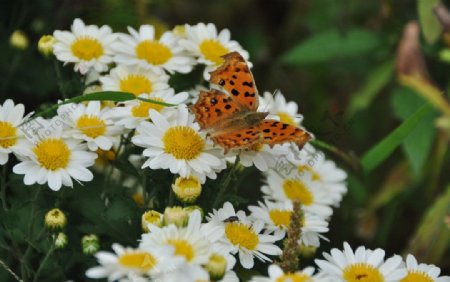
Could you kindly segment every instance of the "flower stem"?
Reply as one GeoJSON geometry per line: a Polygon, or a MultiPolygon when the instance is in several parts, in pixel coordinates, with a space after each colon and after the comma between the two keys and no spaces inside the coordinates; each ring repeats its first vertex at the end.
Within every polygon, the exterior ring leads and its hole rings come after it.
{"type": "Polygon", "coordinates": [[[359,170],[361,167],[360,161],[359,160],[354,154],[345,152],[342,150],[334,146],[323,141],[317,140],[314,140],[310,141],[311,144],[325,150],[329,151],[333,153],[349,164],[355,171],[359,170]]]}
{"type": "Polygon", "coordinates": [[[67,99],[66,91],[65,90],[64,83],[62,79],[61,73],[60,66],[57,60],[55,59],[54,58],[53,63],[54,68],[56,75],[59,89],[63,98],[63,99],[67,99]]]}
{"type": "Polygon", "coordinates": [[[38,276],[39,278],[40,273],[45,265],[47,261],[53,252],[54,252],[55,249],[54,242],[48,251],[46,255],[39,266],[39,267],[34,277],[33,282],[39,281],[38,280],[38,276]]]}
{"type": "Polygon", "coordinates": [[[238,160],[237,158],[234,164],[233,164],[224,179],[221,183],[219,190],[215,199],[212,207],[214,208],[218,208],[219,205],[222,204],[223,197],[238,167],[238,160]]]}
{"type": "Polygon", "coordinates": [[[6,187],[7,189],[6,178],[7,166],[6,164],[2,166],[1,186],[1,198],[3,210],[8,210],[6,202],[6,187]]]}
{"type": "Polygon", "coordinates": [[[289,228],[288,226],[287,237],[284,241],[284,247],[283,252],[280,257],[280,259],[277,263],[283,270],[286,273],[291,273],[296,272],[299,266],[299,254],[298,250],[299,246],[298,242],[301,236],[302,230],[301,232],[302,227],[303,211],[302,212],[300,201],[293,201],[293,210],[291,214],[289,228]]]}
{"type": "Polygon", "coordinates": [[[12,269],[10,269],[0,258],[0,265],[9,273],[18,281],[23,282],[23,280],[19,278],[17,274],[12,271],[12,269]]]}

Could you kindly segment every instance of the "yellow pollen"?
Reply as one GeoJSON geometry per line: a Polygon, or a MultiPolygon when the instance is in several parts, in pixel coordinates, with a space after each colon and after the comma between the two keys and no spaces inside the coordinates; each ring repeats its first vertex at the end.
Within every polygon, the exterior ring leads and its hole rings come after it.
{"type": "Polygon", "coordinates": [[[95,138],[102,135],[106,132],[106,125],[104,121],[98,117],[93,115],[83,115],[78,118],[76,127],[82,131],[82,133],[92,138],[95,138]]]}
{"type": "Polygon", "coordinates": [[[85,61],[89,61],[93,59],[97,59],[103,55],[104,53],[103,47],[101,43],[96,39],[86,36],[76,39],[74,42],[71,46],[72,53],[78,58],[85,61]]]}
{"type": "Polygon", "coordinates": [[[7,148],[16,144],[17,140],[16,132],[16,128],[10,123],[8,122],[0,121],[0,147],[7,148]]]}
{"type": "Polygon", "coordinates": [[[357,264],[352,264],[346,267],[343,272],[343,277],[345,281],[352,282],[383,282],[384,278],[378,269],[371,265],[364,263],[355,263],[357,264]]]}
{"type": "Polygon", "coordinates": [[[311,166],[307,165],[300,165],[298,168],[299,173],[303,173],[306,172],[310,173],[313,181],[319,181],[321,180],[321,176],[316,172],[313,170],[311,166]]]}
{"type": "Polygon", "coordinates": [[[291,211],[287,210],[275,209],[273,209],[269,211],[269,215],[271,220],[276,226],[280,228],[287,229],[290,223],[291,211]]]}
{"type": "Polygon", "coordinates": [[[129,75],[120,81],[120,90],[122,91],[131,93],[137,96],[143,93],[151,93],[152,91],[152,83],[148,78],[143,75],[138,75],[133,74],[129,75]]]}
{"type": "Polygon", "coordinates": [[[225,233],[230,242],[234,245],[239,245],[244,248],[248,250],[255,250],[259,242],[258,235],[247,225],[242,223],[234,222],[229,222],[231,223],[226,223],[225,228],[225,233]]]}
{"type": "Polygon", "coordinates": [[[157,41],[145,40],[137,45],[135,49],[136,54],[137,58],[145,60],[150,64],[155,65],[160,65],[166,63],[173,55],[170,49],[165,45],[157,41]]]}
{"type": "Polygon", "coordinates": [[[307,275],[302,273],[288,273],[290,274],[285,274],[281,276],[276,279],[276,282],[311,282],[313,281],[310,276],[307,275]]]}
{"type": "Polygon", "coordinates": [[[57,170],[62,168],[66,168],[69,162],[71,154],[70,150],[66,144],[62,139],[53,138],[49,138],[42,141],[37,145],[33,149],[39,163],[44,167],[49,170],[57,170]]]}
{"type": "Polygon", "coordinates": [[[119,259],[119,264],[126,267],[131,268],[137,269],[143,272],[146,272],[154,267],[158,260],[149,253],[145,252],[128,252],[130,253],[125,253],[120,256],[119,259]]]}
{"type": "Polygon", "coordinates": [[[176,126],[168,129],[162,139],[164,145],[164,149],[166,153],[171,154],[177,159],[181,159],[188,160],[194,159],[200,155],[204,147],[204,141],[199,134],[195,132],[193,128],[186,126],[176,126]]]}
{"type": "Polygon", "coordinates": [[[225,47],[224,47],[220,41],[213,39],[207,39],[200,43],[199,47],[200,51],[206,59],[218,65],[222,64],[225,60],[221,57],[229,52],[229,50],[225,47]]]}
{"type": "MultiPolygon", "coordinates": [[[[141,101],[138,105],[132,107],[131,111],[133,116],[136,117],[141,118],[145,118],[149,117],[149,109],[153,109],[157,111],[161,111],[165,106],[153,103],[145,102],[141,101]]],[[[160,98],[150,98],[153,100],[161,102],[164,102],[164,100],[160,98]]]]}
{"type": "Polygon", "coordinates": [[[283,189],[285,194],[289,199],[294,200],[299,200],[303,205],[308,206],[312,204],[314,200],[313,194],[308,190],[304,183],[298,180],[294,179],[285,179],[283,185],[283,189]]]}
{"type": "Polygon", "coordinates": [[[192,246],[186,240],[170,239],[166,242],[171,245],[175,248],[175,255],[184,256],[187,261],[191,261],[194,257],[194,250],[192,246]]]}
{"type": "Polygon", "coordinates": [[[400,282],[433,282],[434,280],[426,273],[422,271],[408,271],[408,272],[407,276],[403,278],[400,282]]]}
{"type": "Polygon", "coordinates": [[[276,114],[280,117],[280,121],[286,123],[293,125],[297,125],[293,117],[290,115],[284,112],[279,112],[276,114]]]}

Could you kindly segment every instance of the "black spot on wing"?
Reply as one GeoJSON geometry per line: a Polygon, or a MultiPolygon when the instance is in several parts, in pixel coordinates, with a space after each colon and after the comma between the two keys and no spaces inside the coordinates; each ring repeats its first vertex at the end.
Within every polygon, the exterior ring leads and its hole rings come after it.
{"type": "Polygon", "coordinates": [[[246,82],[245,80],[242,84],[243,86],[247,86],[252,88],[253,86],[253,82],[249,81],[251,82],[246,82]]]}
{"type": "Polygon", "coordinates": [[[239,91],[237,91],[237,90],[233,88],[231,91],[232,94],[236,96],[239,95],[239,91]]]}

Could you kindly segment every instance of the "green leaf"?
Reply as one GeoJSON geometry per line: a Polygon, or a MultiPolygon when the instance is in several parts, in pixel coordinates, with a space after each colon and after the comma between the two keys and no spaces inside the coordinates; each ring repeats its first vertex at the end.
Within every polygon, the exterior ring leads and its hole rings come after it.
{"type": "Polygon", "coordinates": [[[418,11],[420,23],[422,28],[423,34],[427,42],[430,44],[434,43],[438,38],[442,30],[442,28],[438,20],[433,11],[433,9],[441,0],[418,0],[418,11]]]}
{"type": "Polygon", "coordinates": [[[379,44],[378,37],[373,33],[367,30],[357,28],[353,28],[345,32],[341,32],[336,29],[326,31],[319,33],[308,39],[301,42],[282,56],[281,61],[286,64],[299,65],[315,63],[322,63],[337,58],[348,58],[366,53],[376,48],[379,44]]]}
{"type": "MultiPolygon", "coordinates": [[[[432,108],[423,118],[416,127],[404,141],[403,144],[403,148],[411,166],[415,174],[419,175],[423,166],[429,155],[436,133],[436,128],[432,124],[438,113],[432,108]]],[[[420,108],[426,101],[411,90],[407,88],[397,88],[393,93],[391,102],[393,106],[395,114],[400,118],[404,120],[405,119],[420,108]]]]}
{"type": "Polygon", "coordinates": [[[391,60],[377,67],[370,73],[368,78],[364,85],[358,91],[353,94],[347,113],[348,118],[352,116],[357,112],[365,109],[368,107],[375,97],[391,79],[393,75],[394,67],[394,62],[391,60]]]}
{"type": "Polygon", "coordinates": [[[380,142],[366,153],[363,157],[361,162],[364,170],[367,172],[369,172],[375,168],[389,156],[404,140],[412,131],[422,119],[426,113],[430,110],[430,105],[424,105],[423,107],[412,115],[380,142]]]}
{"type": "Polygon", "coordinates": [[[121,102],[135,99],[137,97],[131,93],[126,92],[114,91],[103,91],[101,92],[97,92],[91,93],[84,95],[78,96],[64,101],[64,104],[73,103],[77,103],[85,101],[108,101],[121,102]]]}
{"type": "Polygon", "coordinates": [[[445,224],[446,219],[450,213],[450,186],[447,186],[445,193],[439,197],[429,209],[422,220],[411,241],[408,252],[414,254],[418,261],[429,263],[439,264],[450,244],[450,229],[448,228],[448,224],[445,224]]]}

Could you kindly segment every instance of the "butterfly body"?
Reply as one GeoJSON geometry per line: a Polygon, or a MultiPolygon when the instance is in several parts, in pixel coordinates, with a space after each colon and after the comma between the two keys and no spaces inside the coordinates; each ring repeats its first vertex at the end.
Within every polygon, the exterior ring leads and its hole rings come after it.
{"type": "Polygon", "coordinates": [[[224,55],[225,63],[217,69],[210,73],[211,77],[210,82],[220,85],[228,94],[216,89],[212,89],[208,91],[201,91],[197,102],[191,108],[202,130],[205,130],[210,136],[214,143],[224,148],[226,153],[231,149],[252,149],[258,144],[267,144],[271,146],[288,142],[295,142],[300,148],[312,137],[309,133],[295,126],[272,119],[266,119],[268,112],[258,112],[258,92],[252,75],[247,64],[240,54],[235,52],[224,55]]]}

